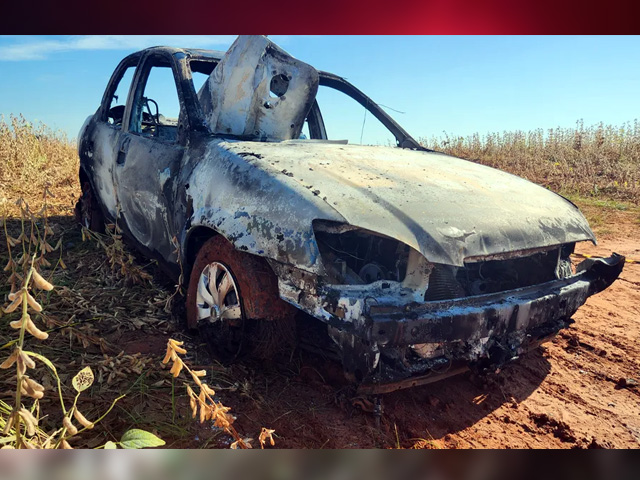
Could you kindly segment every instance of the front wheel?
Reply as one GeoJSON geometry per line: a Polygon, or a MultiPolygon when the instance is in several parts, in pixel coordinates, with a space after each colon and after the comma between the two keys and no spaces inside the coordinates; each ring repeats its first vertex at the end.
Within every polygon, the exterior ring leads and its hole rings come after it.
{"type": "Polygon", "coordinates": [[[277,278],[264,258],[237,251],[223,236],[215,236],[206,241],[199,250],[191,272],[186,301],[188,326],[193,329],[197,329],[202,337],[221,358],[229,360],[237,357],[251,343],[260,342],[260,338],[255,338],[256,331],[260,335],[270,329],[255,328],[257,325],[288,328],[296,309],[279,298],[277,278]]]}

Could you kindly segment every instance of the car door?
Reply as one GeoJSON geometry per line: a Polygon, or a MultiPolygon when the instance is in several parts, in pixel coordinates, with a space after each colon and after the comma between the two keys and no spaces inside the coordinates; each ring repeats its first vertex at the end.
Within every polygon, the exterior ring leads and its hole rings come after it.
{"type": "Polygon", "coordinates": [[[119,141],[113,177],[118,201],[119,217],[130,234],[144,247],[170,262],[176,261],[172,237],[176,234],[172,217],[175,197],[175,183],[185,150],[187,126],[186,114],[182,110],[181,94],[176,81],[176,69],[170,57],[155,53],[143,58],[138,67],[129,99],[131,103],[119,141]]]}
{"type": "Polygon", "coordinates": [[[134,54],[124,59],[116,68],[105,91],[100,107],[96,113],[86,121],[81,130],[79,137],[79,152],[83,172],[85,176],[83,180],[90,181],[93,191],[99,198],[99,203],[104,206],[104,213],[111,222],[116,218],[118,201],[113,176],[118,150],[123,132],[123,120],[127,106],[127,100],[137,66],[140,58],[140,54],[134,54]]]}

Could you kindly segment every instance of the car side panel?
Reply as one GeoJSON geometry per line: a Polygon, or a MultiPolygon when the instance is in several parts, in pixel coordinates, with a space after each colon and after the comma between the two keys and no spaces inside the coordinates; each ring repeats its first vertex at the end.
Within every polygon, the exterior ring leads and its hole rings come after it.
{"type": "Polygon", "coordinates": [[[120,204],[121,212],[129,231],[136,241],[149,250],[158,252],[160,257],[171,263],[177,263],[177,257],[171,239],[177,233],[173,226],[174,192],[174,182],[177,177],[184,151],[184,147],[161,142],[155,139],[134,134],[126,133],[123,140],[124,145],[114,168],[114,180],[120,204]]]}
{"type": "Polygon", "coordinates": [[[265,169],[255,164],[257,158],[252,156],[250,152],[234,154],[226,150],[224,141],[209,138],[200,150],[192,149],[185,160],[184,172],[189,174],[184,179],[186,202],[189,207],[182,242],[185,246],[189,231],[199,226],[208,227],[224,235],[237,249],[285,263],[313,272],[319,272],[318,252],[312,228],[311,219],[344,221],[343,217],[320,198],[303,189],[287,175],[276,175],[277,167],[265,169]]]}
{"type": "Polygon", "coordinates": [[[111,219],[116,218],[118,200],[113,180],[113,168],[115,164],[121,132],[105,122],[99,121],[95,117],[87,124],[81,143],[80,153],[81,167],[89,177],[96,194],[105,214],[111,219]]]}

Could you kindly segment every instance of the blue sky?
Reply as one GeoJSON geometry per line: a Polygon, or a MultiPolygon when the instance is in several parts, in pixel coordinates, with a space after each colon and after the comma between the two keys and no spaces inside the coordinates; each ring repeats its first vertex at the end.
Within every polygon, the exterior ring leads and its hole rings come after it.
{"type": "MultiPolygon", "coordinates": [[[[443,131],[458,135],[520,129],[572,127],[579,118],[587,125],[601,122],[619,125],[640,116],[640,37],[474,37],[441,36],[403,37],[270,36],[274,41],[294,56],[318,68],[344,76],[379,103],[401,112],[388,112],[415,137],[440,136],[443,131]]],[[[38,120],[67,132],[70,137],[75,137],[85,118],[95,111],[111,73],[121,58],[138,49],[157,44],[225,50],[233,42],[234,36],[94,36],[28,37],[0,36],[0,114],[21,113],[34,122],[38,120]]],[[[330,137],[365,143],[385,143],[390,138],[371,116],[364,118],[364,109],[346,99],[324,92],[318,97],[330,137]]]]}

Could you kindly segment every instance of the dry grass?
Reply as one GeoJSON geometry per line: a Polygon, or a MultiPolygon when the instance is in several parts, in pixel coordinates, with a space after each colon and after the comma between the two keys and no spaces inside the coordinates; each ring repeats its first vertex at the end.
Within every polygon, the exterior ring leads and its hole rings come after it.
{"type": "Polygon", "coordinates": [[[21,115],[15,116],[11,115],[8,119],[0,115],[0,214],[3,209],[14,215],[19,215],[19,209],[12,204],[21,196],[29,203],[34,205],[41,202],[43,192],[46,186],[56,197],[49,199],[51,214],[68,213],[72,207],[79,191],[78,172],[79,162],[75,140],[71,142],[63,132],[54,130],[41,123],[33,124],[21,115]]]}
{"type": "Polygon", "coordinates": [[[462,137],[446,134],[442,137],[420,138],[421,143],[429,148],[504,170],[526,178],[558,192],[625,201],[640,204],[640,122],[636,120],[619,126],[601,124],[585,127],[582,121],[578,121],[575,128],[540,129],[528,132],[518,131],[488,134],[484,136],[478,134],[462,137]]]}
{"type": "MultiPolygon", "coordinates": [[[[124,338],[138,340],[159,332],[166,335],[172,328],[164,309],[168,295],[161,287],[131,286],[120,275],[112,275],[102,247],[92,242],[82,242],[79,230],[68,216],[50,217],[51,242],[60,248],[50,254],[49,265],[42,267],[41,274],[56,286],[52,291],[38,294],[35,298],[44,309],[32,315],[32,320],[49,335],[47,341],[41,343],[28,336],[24,347],[50,359],[57,367],[61,384],[60,399],[67,404],[74,402],[74,391],[71,387],[71,379],[78,370],[89,366],[96,374],[96,380],[88,394],[77,403],[87,418],[95,418],[107,409],[115,399],[125,395],[105,423],[72,442],[73,447],[94,447],[109,441],[117,441],[128,425],[151,429],[159,433],[168,431],[161,422],[171,408],[171,382],[159,363],[158,355],[140,354],[131,349],[123,352],[124,338]],[[135,415],[145,409],[146,417],[135,415]]],[[[56,431],[62,420],[57,394],[56,379],[44,365],[38,364],[31,377],[43,385],[47,394],[39,402],[39,411],[47,413],[40,418],[40,425],[44,431],[56,431]]],[[[16,345],[15,331],[8,323],[20,317],[0,310],[0,358],[5,359],[16,345]]],[[[4,371],[0,378],[0,402],[11,404],[10,389],[16,384],[16,376],[4,371]]],[[[14,239],[20,237],[23,230],[22,218],[12,218],[5,221],[7,235],[14,239]]],[[[0,273],[0,296],[2,305],[6,306],[11,284],[9,271],[0,273]]],[[[8,244],[0,234],[0,263],[5,266],[11,255],[8,244]]],[[[175,442],[180,426],[176,424],[171,431],[175,442]]],[[[14,248],[14,258],[22,252],[22,248],[14,248]]],[[[44,230],[40,224],[38,231],[44,230]]]]}

